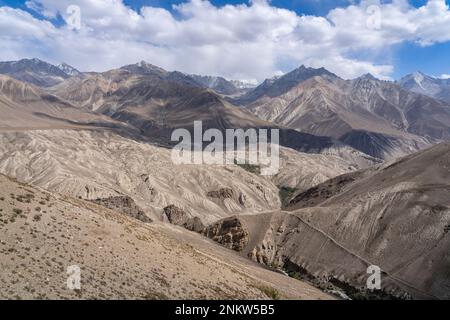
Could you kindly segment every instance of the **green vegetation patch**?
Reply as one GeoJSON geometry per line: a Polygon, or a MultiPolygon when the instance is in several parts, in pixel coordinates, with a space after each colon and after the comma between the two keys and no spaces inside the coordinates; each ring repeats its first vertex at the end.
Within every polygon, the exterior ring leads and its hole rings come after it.
{"type": "Polygon", "coordinates": [[[295,188],[288,187],[284,186],[280,186],[282,187],[279,187],[279,196],[283,207],[285,207],[288,205],[289,201],[292,197],[297,191],[297,189],[295,188]]]}
{"type": "Polygon", "coordinates": [[[243,164],[237,163],[239,162],[235,159],[234,161],[235,165],[236,165],[249,172],[255,174],[260,175],[261,173],[261,167],[257,165],[248,164],[248,163],[243,164]]]}
{"type": "Polygon", "coordinates": [[[281,299],[281,295],[277,289],[267,286],[263,285],[255,285],[254,287],[258,289],[262,292],[269,298],[273,300],[279,300],[281,299]]]}

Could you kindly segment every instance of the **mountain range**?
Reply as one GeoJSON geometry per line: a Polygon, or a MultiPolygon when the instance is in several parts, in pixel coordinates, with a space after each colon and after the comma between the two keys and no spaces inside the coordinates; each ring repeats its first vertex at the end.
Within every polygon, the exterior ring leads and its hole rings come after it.
{"type": "Polygon", "coordinates": [[[398,83],[399,85],[408,90],[419,93],[450,103],[450,78],[444,79],[429,76],[421,72],[416,72],[406,76],[399,80],[398,83]]]}
{"type": "Polygon", "coordinates": [[[344,80],[324,69],[312,69],[303,66],[277,79],[267,80],[254,90],[234,101],[263,119],[307,133],[335,138],[369,155],[383,159],[392,159],[418,150],[436,141],[447,140],[450,136],[450,108],[445,102],[406,90],[396,83],[379,80],[369,74],[353,80],[344,80]]]}
{"type": "Polygon", "coordinates": [[[447,273],[450,220],[449,186],[450,162],[450,104],[446,96],[447,81],[416,73],[396,82],[380,80],[369,74],[350,80],[345,80],[323,68],[300,67],[284,75],[266,80],[256,86],[215,76],[191,75],[176,71],[168,71],[144,61],[104,72],[82,72],[65,63],[56,66],[37,59],[0,63],[0,225],[0,258],[4,266],[1,297],[48,298],[214,298],[222,299],[299,298],[321,299],[342,298],[449,299],[450,295],[447,273]],[[203,129],[280,129],[280,171],[274,176],[261,176],[259,166],[233,164],[225,166],[203,165],[177,165],[172,162],[170,134],[177,128],[193,129],[193,121],[203,120],[203,129]],[[46,281],[48,274],[65,275],[64,264],[76,259],[95,281],[80,292],[70,293],[58,287],[57,280],[46,281]],[[364,290],[369,265],[378,265],[382,271],[382,290],[364,290]],[[23,275],[33,290],[22,288],[15,272],[21,263],[27,267],[23,275]],[[126,278],[121,285],[104,285],[126,278]],[[197,278],[199,286],[191,284],[197,278]]]}
{"type": "Polygon", "coordinates": [[[171,132],[177,128],[185,128],[192,131],[194,120],[202,120],[204,129],[215,128],[223,131],[228,128],[280,128],[280,141],[281,145],[303,151],[323,152],[331,148],[336,149],[346,148],[345,144],[329,137],[312,135],[262,119],[245,109],[236,107],[220,94],[209,88],[201,87],[192,77],[177,71],[171,72],[141,61],[140,63],[101,73],[89,73],[81,77],[77,76],[71,77],[58,85],[45,89],[50,93],[88,112],[105,115],[134,128],[144,136],[156,139],[161,143],[170,143],[171,132]]]}
{"type": "MultiPolygon", "coordinates": [[[[302,66],[282,76],[266,80],[254,89],[239,90],[232,81],[217,77],[188,75],[177,71],[171,72],[144,62],[101,73],[81,73],[67,64],[57,67],[36,59],[1,63],[0,73],[40,86],[47,92],[81,108],[104,114],[133,126],[149,135],[186,125],[194,119],[203,120],[207,127],[222,129],[226,127],[265,127],[278,126],[284,129],[282,136],[282,144],[289,147],[297,145],[291,140],[300,132],[334,140],[324,143],[325,147],[342,144],[379,159],[395,159],[450,137],[450,109],[444,99],[431,98],[437,95],[435,85],[421,86],[430,90],[416,90],[408,79],[418,80],[418,75],[407,76],[397,83],[379,80],[369,74],[353,80],[344,80],[323,68],[315,69],[302,66]]],[[[422,82],[439,83],[441,98],[446,81],[423,76],[422,82]]]]}
{"type": "Polygon", "coordinates": [[[58,66],[53,65],[38,59],[25,59],[18,61],[0,62],[0,74],[9,75],[15,79],[27,82],[42,87],[49,87],[57,84],[75,74],[80,74],[76,69],[65,64],[58,66]]]}

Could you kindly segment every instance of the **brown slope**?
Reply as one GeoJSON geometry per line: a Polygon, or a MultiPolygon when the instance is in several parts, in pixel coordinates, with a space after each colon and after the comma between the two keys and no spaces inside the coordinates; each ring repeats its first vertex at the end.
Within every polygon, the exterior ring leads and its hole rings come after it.
{"type": "MultiPolygon", "coordinates": [[[[81,98],[82,104],[75,107],[72,103],[50,94],[44,92],[39,88],[24,83],[5,76],[1,76],[0,91],[0,105],[5,115],[2,119],[1,130],[13,131],[34,129],[111,128],[121,135],[140,140],[147,136],[154,140],[156,136],[166,143],[174,128],[182,127],[190,129],[194,120],[203,120],[205,129],[209,127],[223,129],[227,128],[274,127],[269,123],[261,120],[244,110],[234,107],[210,91],[161,79],[158,75],[147,77],[131,74],[125,70],[114,70],[103,75],[94,74],[83,79],[72,77],[68,83],[80,83],[81,87],[71,86],[72,91],[67,91],[67,100],[81,98]],[[101,100],[102,110],[113,117],[90,110],[88,106],[92,97],[90,93],[92,88],[96,88],[101,92],[107,92],[101,99],[107,99],[109,103],[102,105],[105,100],[101,100]],[[114,94],[101,86],[114,78],[116,82],[114,94]],[[116,106],[121,105],[120,110],[114,111],[111,106],[114,102],[116,106]],[[80,96],[70,96],[79,92],[80,96]],[[97,79],[103,79],[99,85],[97,79]]],[[[299,150],[318,153],[322,152],[331,153],[348,161],[349,166],[364,167],[374,162],[369,159],[358,153],[336,145],[332,140],[328,138],[299,133],[293,130],[281,130],[281,143],[299,150]]]]}
{"type": "Polygon", "coordinates": [[[321,280],[335,278],[355,288],[364,288],[368,276],[365,271],[369,265],[377,265],[383,270],[382,289],[402,296],[405,292],[415,298],[450,298],[450,285],[448,276],[450,240],[450,143],[444,143],[392,163],[338,177],[297,195],[291,201],[290,212],[278,212],[257,216],[239,217],[249,232],[249,244],[242,252],[261,263],[279,265],[290,271],[305,272],[321,280]]]}
{"type": "Polygon", "coordinates": [[[249,102],[246,107],[261,118],[312,134],[334,137],[355,148],[376,157],[391,159],[423,148],[433,141],[449,139],[450,135],[450,108],[443,103],[423,95],[416,94],[403,89],[395,83],[378,80],[369,75],[350,81],[346,81],[332,75],[321,75],[302,80],[285,92],[277,96],[267,94],[261,95],[255,100],[249,102]]]}
{"type": "Polygon", "coordinates": [[[128,119],[133,122],[139,127],[150,126],[161,128],[173,128],[191,126],[194,120],[203,120],[205,127],[219,128],[229,127],[253,127],[270,126],[271,124],[256,117],[247,111],[236,108],[227,103],[211,90],[200,88],[190,77],[177,72],[169,72],[149,64],[141,63],[102,73],[93,73],[84,78],[73,77],[49,90],[56,95],[78,106],[96,111],[125,121],[128,119]],[[143,123],[136,124],[137,120],[143,123]]]}
{"type": "Polygon", "coordinates": [[[147,224],[119,213],[85,201],[50,193],[22,184],[0,175],[0,258],[2,265],[0,276],[0,298],[5,299],[202,299],[268,299],[276,296],[283,299],[329,299],[329,296],[300,281],[293,281],[284,276],[264,269],[215,244],[187,231],[158,223],[147,224]],[[77,265],[81,268],[81,289],[74,291],[67,289],[67,267],[77,265]]]}
{"type": "Polygon", "coordinates": [[[0,111],[3,115],[0,121],[0,127],[2,130],[25,129],[54,128],[67,128],[84,127],[89,124],[111,123],[111,120],[101,115],[96,115],[89,112],[81,111],[69,103],[53,95],[47,93],[36,87],[14,79],[8,76],[0,75],[0,111]]]}
{"type": "Polygon", "coordinates": [[[343,144],[326,137],[321,137],[292,130],[258,118],[246,110],[235,106],[226,101],[212,90],[201,88],[191,83],[192,79],[178,72],[169,72],[153,66],[147,64],[129,66],[99,74],[92,74],[83,79],[74,77],[59,86],[52,88],[51,92],[76,105],[109,116],[138,130],[142,135],[155,139],[162,143],[169,143],[171,134],[175,128],[185,128],[192,131],[194,121],[203,121],[203,129],[214,128],[221,130],[229,128],[281,128],[280,144],[301,151],[318,153],[331,148],[341,148],[343,144]]]}
{"type": "Polygon", "coordinates": [[[401,79],[397,83],[404,88],[411,91],[430,96],[430,97],[450,103],[450,79],[441,79],[429,76],[421,72],[414,72],[414,73],[407,75],[401,79]]]}
{"type": "Polygon", "coordinates": [[[17,61],[10,61],[0,62],[0,74],[7,75],[24,82],[41,87],[49,87],[62,82],[71,76],[63,70],[65,70],[70,73],[79,73],[77,70],[65,64],[61,65],[61,68],[53,65],[41,60],[33,58],[35,59],[24,59],[17,61]]]}
{"type": "Polygon", "coordinates": [[[118,69],[102,73],[85,73],[83,77],[72,77],[61,83],[48,89],[49,92],[71,103],[76,106],[90,110],[95,111],[103,105],[109,97],[115,94],[117,95],[140,80],[141,76],[132,74],[129,70],[122,69],[118,69]]]}
{"type": "MultiPolygon", "coordinates": [[[[43,131],[0,133],[0,172],[24,182],[38,186],[52,192],[64,194],[76,198],[92,200],[123,196],[131,197],[153,220],[163,220],[163,208],[174,205],[182,209],[191,217],[199,217],[205,224],[235,214],[263,212],[269,208],[274,210],[280,208],[278,189],[269,179],[252,174],[235,165],[226,166],[202,165],[177,165],[171,160],[171,150],[146,143],[124,138],[110,131],[98,130],[47,130],[43,131]],[[222,187],[232,189],[235,197],[221,201],[207,196],[208,192],[219,191],[222,187]]],[[[331,158],[324,157],[320,160],[326,164],[320,166],[324,174],[334,176],[345,169],[343,159],[336,172],[326,161],[331,158]]],[[[302,173],[299,177],[307,177],[302,173]]]]}
{"type": "Polygon", "coordinates": [[[277,186],[287,186],[304,190],[338,175],[355,170],[363,165],[353,161],[359,159],[345,159],[337,154],[312,154],[300,153],[290,149],[280,148],[280,172],[271,178],[253,174],[236,165],[223,166],[193,165],[175,165],[171,159],[171,150],[147,143],[125,138],[111,131],[95,130],[50,130],[0,133],[0,172],[7,175],[43,188],[50,191],[91,200],[130,196],[154,221],[163,219],[163,208],[174,205],[182,209],[190,216],[200,218],[206,224],[236,214],[251,214],[280,209],[279,190],[277,186]],[[207,194],[224,188],[233,189],[233,197],[218,201],[207,194]]]}
{"type": "Polygon", "coordinates": [[[287,93],[293,88],[295,88],[299,83],[318,76],[337,78],[337,76],[323,68],[317,69],[306,67],[303,65],[298,68],[282,76],[266,80],[257,87],[238,98],[234,99],[235,102],[240,105],[247,105],[260,99],[266,97],[275,98],[287,93]]]}

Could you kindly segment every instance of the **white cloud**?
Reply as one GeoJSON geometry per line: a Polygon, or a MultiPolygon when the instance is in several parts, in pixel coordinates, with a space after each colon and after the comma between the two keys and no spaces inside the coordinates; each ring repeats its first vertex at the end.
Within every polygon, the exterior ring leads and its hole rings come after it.
{"type": "Polygon", "coordinates": [[[442,74],[440,77],[440,79],[450,79],[450,74],[442,74]]]}
{"type": "Polygon", "coordinates": [[[305,64],[317,67],[323,66],[346,78],[355,77],[368,72],[382,78],[388,78],[393,71],[393,65],[379,65],[374,63],[375,59],[361,59],[361,52],[372,52],[373,58],[391,46],[406,41],[412,41],[424,46],[450,40],[450,11],[444,0],[431,0],[420,8],[411,7],[406,0],[398,0],[373,7],[374,1],[363,1],[359,4],[332,10],[326,17],[300,16],[292,11],[273,7],[265,0],[253,0],[250,5],[230,5],[216,7],[207,1],[191,0],[174,7],[174,13],[160,8],[144,7],[138,12],[126,7],[121,0],[29,0],[27,6],[47,17],[54,17],[59,14],[67,18],[67,6],[75,4],[81,8],[81,29],[75,32],[66,26],[57,27],[44,20],[40,20],[23,11],[6,7],[0,8],[0,26],[1,60],[34,56],[53,62],[65,61],[83,70],[104,70],[139,61],[146,60],[167,69],[245,79],[261,79],[280,73],[284,65],[296,65],[305,64]]]}

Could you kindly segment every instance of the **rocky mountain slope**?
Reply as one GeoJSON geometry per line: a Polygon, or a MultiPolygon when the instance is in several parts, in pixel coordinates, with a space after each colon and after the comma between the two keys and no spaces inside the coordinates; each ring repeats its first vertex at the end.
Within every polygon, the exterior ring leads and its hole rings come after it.
{"type": "Polygon", "coordinates": [[[0,172],[51,191],[90,200],[103,199],[120,196],[129,196],[154,220],[164,220],[163,209],[170,205],[175,205],[187,212],[190,217],[198,217],[206,224],[234,214],[253,214],[267,210],[280,208],[279,190],[278,186],[287,186],[300,189],[309,188],[330,178],[368,165],[370,161],[363,165],[344,159],[337,154],[332,153],[320,155],[303,154],[289,149],[281,149],[281,170],[275,177],[263,177],[249,172],[238,166],[177,165],[172,162],[170,150],[146,143],[125,138],[110,131],[98,130],[45,130],[40,131],[21,131],[0,133],[0,172]],[[233,189],[234,197],[221,199],[208,195],[224,188],[233,189]]]}
{"type": "Polygon", "coordinates": [[[243,103],[246,108],[263,119],[305,132],[317,135],[333,137],[369,155],[382,159],[391,159],[417,151],[437,141],[450,139],[450,107],[445,103],[426,96],[405,90],[395,83],[379,80],[368,74],[355,80],[345,81],[323,69],[300,68],[279,79],[261,85],[238,102],[243,103]]]}
{"type": "Polygon", "coordinates": [[[0,276],[4,287],[0,296],[7,298],[212,298],[255,299],[271,297],[320,299],[328,297],[307,285],[258,266],[248,259],[308,281],[325,290],[345,292],[352,297],[449,298],[448,261],[450,155],[450,144],[444,143],[401,159],[397,158],[450,138],[450,109],[445,102],[401,88],[398,84],[379,80],[369,75],[348,82],[325,70],[302,67],[284,76],[268,80],[237,100],[215,92],[221,85],[212,78],[197,78],[178,72],[170,72],[144,62],[101,73],[81,73],[66,64],[53,68],[36,61],[27,62],[32,66],[37,65],[32,77],[20,81],[8,75],[0,75],[0,172],[10,177],[0,176],[0,256],[6,272],[0,276]],[[281,143],[280,154],[280,171],[275,176],[260,176],[261,167],[244,164],[216,165],[177,165],[172,161],[169,137],[175,128],[192,129],[193,122],[203,120],[203,129],[214,128],[223,131],[228,128],[280,129],[281,143]],[[72,292],[65,289],[66,265],[79,263],[88,278],[81,291],[72,292]],[[364,288],[369,264],[382,268],[382,292],[367,292],[364,288]],[[42,78],[53,72],[67,74],[50,87],[42,78]],[[241,254],[221,248],[212,240],[241,254]],[[41,88],[23,81],[36,82],[41,88]]]}
{"type": "Polygon", "coordinates": [[[421,152],[390,163],[334,178],[318,186],[294,195],[290,202],[289,211],[268,213],[255,216],[241,216],[228,219],[236,219],[248,235],[241,250],[242,254],[264,264],[278,266],[303,278],[329,284],[336,284],[345,290],[352,292],[363,290],[368,276],[366,272],[368,265],[378,265],[382,271],[382,287],[385,292],[403,297],[434,299],[449,299],[449,280],[447,272],[449,263],[450,200],[450,143],[443,143],[421,152]]]}
{"type": "Polygon", "coordinates": [[[103,73],[88,74],[85,78],[74,77],[61,84],[50,89],[51,92],[75,105],[108,115],[122,121],[131,123],[145,131],[161,130],[184,126],[192,126],[194,120],[203,121],[205,127],[221,129],[227,127],[252,127],[271,126],[270,123],[260,120],[244,110],[232,106],[211,90],[202,87],[190,76],[177,72],[169,72],[144,62],[138,64],[125,66],[121,68],[103,73]]]}
{"type": "Polygon", "coordinates": [[[49,87],[62,82],[74,74],[78,70],[66,64],[62,64],[58,67],[38,59],[23,59],[18,61],[14,61],[0,62],[0,74],[8,75],[18,80],[42,87],[49,87]]]}
{"type": "Polygon", "coordinates": [[[188,215],[200,217],[204,223],[208,223],[236,213],[252,213],[261,212],[270,208],[275,209],[280,207],[278,188],[269,180],[252,174],[235,165],[229,167],[200,165],[175,165],[171,158],[171,150],[128,139],[107,131],[81,130],[48,130],[28,132],[10,132],[0,134],[1,143],[0,172],[50,191],[91,200],[128,195],[154,220],[163,220],[163,210],[166,206],[175,205],[186,211],[188,215]],[[206,196],[210,192],[224,187],[231,188],[237,194],[235,199],[216,199],[206,196]]]}
{"type": "Polygon", "coordinates": [[[250,82],[243,81],[237,80],[228,80],[222,77],[218,76],[189,75],[191,77],[202,87],[211,89],[220,94],[225,96],[236,97],[243,95],[252,89],[256,88],[257,85],[250,82]]]}
{"type": "MultiPolygon", "coordinates": [[[[233,127],[259,127],[266,128],[267,123],[231,105],[213,93],[197,88],[158,79],[154,73],[165,72],[146,64],[146,69],[153,75],[149,78],[142,78],[125,70],[115,70],[103,75],[81,78],[73,77],[67,81],[79,81],[86,90],[76,90],[76,86],[64,99],[45,92],[38,88],[5,76],[0,76],[0,108],[6,116],[1,121],[0,131],[10,131],[12,136],[5,140],[5,150],[20,149],[16,142],[25,137],[33,142],[34,138],[33,133],[12,133],[38,129],[106,129],[122,136],[140,141],[157,140],[165,132],[169,137],[174,127],[190,128],[194,120],[203,119],[206,126],[222,129],[233,127]],[[125,95],[135,99],[136,103],[124,98],[124,107],[120,110],[110,112],[109,105],[102,98],[110,96],[105,89],[112,84],[103,81],[109,78],[117,80],[116,91],[126,91],[125,95]],[[86,107],[99,96],[102,108],[106,110],[106,115],[86,107]],[[152,99],[164,93],[168,94],[165,108],[159,109],[152,99]],[[162,123],[151,126],[168,108],[170,110],[162,123]],[[85,105],[75,105],[70,96],[71,92],[75,95],[73,101],[83,101],[83,97],[89,97],[85,105]],[[140,97],[139,87],[153,90],[148,96],[140,97]],[[91,95],[90,88],[96,88],[101,95],[91,95]],[[150,82],[147,87],[145,80],[150,82]],[[174,100],[177,104],[171,105],[174,100]]],[[[280,172],[273,181],[279,186],[308,187],[332,176],[372,165],[376,160],[328,138],[299,133],[293,130],[281,130],[281,143],[290,144],[296,149],[310,152],[312,156],[282,149],[282,154],[290,154],[281,160],[287,159],[286,165],[281,165],[291,169],[280,172]],[[295,163],[310,163],[315,162],[312,166],[300,169],[295,163]],[[291,175],[292,170],[302,174],[291,175]]],[[[62,134],[60,139],[39,136],[40,143],[54,147],[59,153],[60,162],[63,163],[65,155],[64,148],[76,149],[81,138],[77,132],[71,140],[62,134]],[[71,141],[67,146],[62,142],[71,141]]],[[[89,142],[95,147],[95,138],[89,134],[95,131],[88,131],[89,142]]],[[[165,151],[165,160],[169,163],[169,152],[165,151]]],[[[130,143],[125,139],[124,145],[130,143]]],[[[110,133],[118,139],[123,139],[110,133]]]]}
{"type": "Polygon", "coordinates": [[[83,76],[83,73],[78,70],[75,68],[71,66],[66,63],[62,63],[57,66],[62,72],[69,76],[83,76]]]}
{"type": "Polygon", "coordinates": [[[193,75],[189,75],[202,86],[206,88],[210,88],[216,92],[225,95],[235,95],[241,92],[240,88],[236,87],[236,86],[233,82],[229,81],[222,77],[209,76],[193,75]]]}
{"type": "Polygon", "coordinates": [[[98,114],[106,115],[133,128],[143,136],[156,139],[161,143],[170,143],[170,137],[174,129],[179,128],[189,129],[192,133],[194,121],[202,121],[204,129],[212,128],[221,130],[237,128],[241,129],[256,128],[280,128],[280,145],[305,152],[319,153],[330,148],[343,149],[345,144],[327,137],[322,137],[300,132],[263,120],[246,110],[235,106],[213,91],[198,87],[192,78],[179,72],[168,72],[155,66],[143,62],[102,73],[87,74],[84,78],[73,77],[58,85],[49,89],[51,93],[87,111],[93,111],[98,114]]]}
{"type": "Polygon", "coordinates": [[[45,92],[39,88],[14,79],[8,76],[0,75],[0,111],[2,114],[0,121],[0,129],[4,130],[18,128],[29,128],[27,129],[58,127],[62,128],[79,127],[90,124],[101,124],[113,126],[115,122],[111,119],[102,115],[84,112],[66,101],[45,92]]]}
{"type": "Polygon", "coordinates": [[[266,96],[273,98],[277,97],[286,93],[299,84],[299,83],[317,76],[323,76],[336,77],[334,74],[323,68],[317,69],[305,67],[303,64],[302,66],[280,77],[276,77],[269,79],[267,79],[253,90],[252,90],[233,101],[240,105],[246,105],[254,102],[266,96]]]}
{"type": "MultiPolygon", "coordinates": [[[[67,79],[45,90],[54,101],[81,108],[85,117],[93,117],[92,123],[102,126],[119,127],[122,132],[129,131],[127,135],[142,136],[164,144],[170,143],[170,136],[175,128],[185,128],[192,131],[194,120],[203,121],[204,128],[215,128],[222,130],[229,128],[281,128],[280,144],[303,152],[319,153],[330,148],[343,149],[343,145],[349,145],[372,156],[381,157],[387,154],[391,157],[398,156],[421,147],[428,142],[409,137],[402,140],[391,136],[379,138],[370,133],[368,139],[364,133],[362,140],[359,131],[351,132],[342,137],[320,136],[329,134],[326,130],[313,130],[309,133],[296,131],[297,127],[290,122],[278,121],[269,117],[268,121],[260,119],[244,109],[234,106],[212,90],[203,88],[205,84],[201,84],[191,76],[176,71],[170,72],[145,62],[143,62],[102,73],[81,73],[66,64],[53,68],[48,64],[48,69],[66,70],[67,79]],[[104,115],[98,119],[88,114],[104,115]],[[338,142],[336,138],[341,138],[342,142],[338,142]],[[273,121],[278,122],[277,126],[273,121]]],[[[313,69],[302,67],[279,79],[267,89],[268,94],[274,95],[292,88],[299,79],[307,79],[319,75],[330,77],[337,77],[323,69],[313,69]]],[[[251,92],[256,94],[268,86],[267,82],[251,92]]],[[[31,119],[24,122],[32,123],[31,119]]],[[[67,119],[71,117],[58,116],[67,119]]],[[[81,121],[75,119],[76,124],[81,121]]],[[[57,114],[51,117],[58,118],[57,114]]]]}
{"type": "Polygon", "coordinates": [[[430,96],[430,97],[450,103],[450,79],[441,79],[429,76],[421,72],[415,72],[404,77],[398,81],[398,84],[404,88],[411,91],[430,96]]]}
{"type": "Polygon", "coordinates": [[[148,224],[89,202],[57,194],[53,194],[31,186],[19,183],[0,174],[0,259],[2,266],[0,277],[0,298],[5,299],[204,299],[330,299],[331,297],[304,283],[265,269],[193,233],[174,227],[157,223],[148,224]],[[67,269],[74,266],[80,267],[81,289],[70,290],[67,286],[70,274],[67,269]]]}

